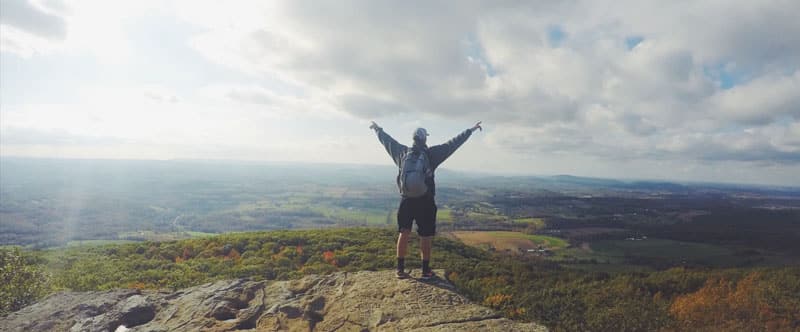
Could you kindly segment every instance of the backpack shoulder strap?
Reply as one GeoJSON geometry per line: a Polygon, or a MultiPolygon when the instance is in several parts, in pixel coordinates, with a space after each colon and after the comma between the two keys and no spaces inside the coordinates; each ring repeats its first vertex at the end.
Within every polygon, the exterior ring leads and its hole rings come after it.
{"type": "Polygon", "coordinates": [[[420,150],[420,152],[424,158],[425,162],[426,176],[431,177],[433,173],[429,150],[426,148],[420,150]]]}

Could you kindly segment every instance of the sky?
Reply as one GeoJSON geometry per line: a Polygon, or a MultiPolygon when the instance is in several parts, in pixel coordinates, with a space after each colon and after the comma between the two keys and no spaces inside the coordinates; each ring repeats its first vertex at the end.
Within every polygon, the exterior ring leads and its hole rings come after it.
{"type": "Polygon", "coordinates": [[[429,145],[442,143],[482,120],[485,130],[477,132],[441,167],[483,173],[544,175],[563,174],[611,178],[800,185],[800,3],[795,0],[623,1],[197,1],[1,0],[0,5],[0,156],[131,159],[218,159],[328,163],[392,164],[368,126],[374,120],[401,143],[410,144],[413,129],[424,126],[430,134],[429,145]]]}

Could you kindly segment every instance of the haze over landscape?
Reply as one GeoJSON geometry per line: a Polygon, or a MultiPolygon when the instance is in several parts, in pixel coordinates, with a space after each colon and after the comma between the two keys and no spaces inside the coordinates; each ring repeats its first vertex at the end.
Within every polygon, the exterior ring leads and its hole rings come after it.
{"type": "Polygon", "coordinates": [[[413,127],[428,127],[431,142],[443,142],[481,119],[487,128],[445,164],[446,168],[505,174],[570,174],[586,176],[734,182],[788,185],[800,185],[800,24],[800,5],[795,1],[746,1],[662,2],[658,1],[482,2],[349,2],[243,1],[221,5],[213,1],[10,1],[2,1],[0,39],[0,154],[7,156],[121,159],[219,159],[384,164],[388,162],[367,127],[372,119],[401,141],[409,141],[413,127]]]}

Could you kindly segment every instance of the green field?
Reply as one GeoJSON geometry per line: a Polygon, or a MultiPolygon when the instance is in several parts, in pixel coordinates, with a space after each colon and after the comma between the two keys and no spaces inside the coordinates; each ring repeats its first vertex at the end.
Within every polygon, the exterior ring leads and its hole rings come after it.
{"type": "Polygon", "coordinates": [[[570,244],[566,240],[559,238],[550,236],[540,235],[527,234],[519,232],[501,231],[493,231],[489,232],[485,232],[497,238],[523,239],[527,239],[537,244],[542,244],[551,249],[561,249],[566,247],[570,244]]]}
{"type": "Polygon", "coordinates": [[[387,219],[387,210],[354,208],[344,208],[332,206],[323,206],[319,207],[312,207],[311,210],[318,212],[326,217],[334,220],[335,221],[346,223],[365,223],[369,225],[378,225],[385,224],[387,219]]]}
{"type": "Polygon", "coordinates": [[[507,220],[507,217],[503,215],[477,212],[470,211],[466,213],[466,217],[473,220],[478,221],[503,221],[507,220]]]}
{"type": "Polygon", "coordinates": [[[452,211],[452,210],[444,208],[443,209],[439,209],[437,212],[437,220],[443,222],[453,222],[452,211]]]}
{"type": "Polygon", "coordinates": [[[113,244],[118,244],[133,243],[138,241],[124,240],[76,240],[67,242],[66,247],[80,247],[84,246],[88,247],[93,246],[99,246],[113,244]]]}
{"type": "Polygon", "coordinates": [[[519,218],[511,220],[515,223],[522,224],[530,224],[535,226],[538,228],[544,227],[545,223],[543,218],[534,218],[530,217],[532,218],[519,218]]]}
{"type": "Polygon", "coordinates": [[[193,231],[186,231],[185,233],[189,234],[191,238],[196,238],[209,237],[214,236],[219,234],[215,233],[211,233],[194,231],[193,231]]]}
{"type": "Polygon", "coordinates": [[[225,212],[236,214],[238,219],[249,221],[256,221],[255,215],[263,219],[263,215],[271,215],[275,216],[286,215],[295,216],[299,213],[306,217],[318,216],[336,223],[353,224],[381,225],[386,223],[387,215],[390,209],[352,206],[345,204],[331,204],[326,201],[336,194],[328,192],[319,197],[309,195],[294,195],[277,200],[269,201],[264,200],[252,203],[241,204],[234,209],[225,212]]]}
{"type": "Polygon", "coordinates": [[[559,238],[541,235],[533,235],[520,232],[506,231],[457,231],[451,233],[457,238],[466,244],[479,247],[491,246],[499,250],[510,250],[514,252],[521,250],[533,249],[540,245],[544,246],[551,250],[558,250],[566,248],[569,244],[567,241],[559,238]]]}

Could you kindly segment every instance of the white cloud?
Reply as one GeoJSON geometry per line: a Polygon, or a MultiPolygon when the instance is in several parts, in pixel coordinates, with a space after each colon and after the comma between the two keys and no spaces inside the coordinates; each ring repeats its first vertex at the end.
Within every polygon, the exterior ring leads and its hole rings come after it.
{"type": "MultiPolygon", "coordinates": [[[[666,168],[689,163],[694,171],[711,162],[720,167],[747,162],[753,175],[766,166],[800,168],[799,111],[800,103],[800,2],[789,0],[743,1],[535,1],[463,2],[293,1],[246,1],[222,4],[209,1],[69,2],[64,6],[35,5],[49,20],[65,22],[62,36],[57,24],[38,26],[19,24],[22,14],[4,22],[3,51],[31,55],[52,52],[90,55],[107,64],[120,65],[138,54],[126,36],[145,16],[156,14],[185,23],[193,34],[185,43],[207,60],[238,74],[239,80],[203,82],[206,87],[190,92],[172,86],[118,87],[135,93],[107,92],[110,97],[101,102],[87,96],[90,112],[74,107],[46,122],[54,129],[68,124],[76,134],[98,131],[125,137],[160,136],[173,145],[208,142],[210,137],[251,152],[256,144],[246,143],[277,137],[259,133],[257,125],[273,121],[308,122],[320,133],[299,144],[310,155],[320,155],[335,130],[323,128],[327,120],[340,125],[355,118],[359,126],[373,119],[404,127],[415,120],[463,124],[483,119],[488,129],[478,146],[498,150],[491,153],[505,168],[515,160],[521,165],[534,155],[555,157],[549,170],[580,160],[606,164],[602,167],[612,173],[615,165],[646,165],[666,168]],[[124,126],[150,126],[138,132],[124,126]]],[[[7,115],[16,126],[44,129],[30,121],[7,115]]],[[[462,158],[462,164],[487,163],[479,158],[462,158]]],[[[342,133],[343,142],[359,141],[353,133],[342,133]]],[[[373,155],[361,149],[358,161],[373,155]]],[[[37,114],[31,105],[20,113],[37,114]]]]}
{"type": "Polygon", "coordinates": [[[3,25],[10,26],[42,38],[52,40],[62,40],[66,38],[66,24],[63,18],[50,12],[47,7],[24,0],[7,0],[0,3],[0,18],[3,25]]]}
{"type": "Polygon", "coordinates": [[[696,3],[626,2],[602,3],[583,1],[556,4],[535,2],[464,4],[454,9],[438,3],[414,3],[341,2],[286,2],[262,11],[263,22],[237,25],[238,30],[222,29],[216,24],[208,25],[208,33],[197,38],[197,50],[236,69],[263,75],[275,75],[298,84],[315,98],[322,97],[339,110],[363,118],[433,114],[455,119],[482,117],[489,125],[513,126],[491,140],[521,151],[557,151],[615,158],[626,155],[652,159],[655,150],[664,158],[715,159],[754,159],[775,152],[775,160],[793,160],[768,148],[770,136],[748,134],[787,116],[792,126],[797,120],[797,75],[798,65],[800,27],[791,12],[798,13],[799,3],[784,1],[746,2],[738,5],[715,1],[696,3]],[[695,134],[704,129],[703,137],[720,143],[694,142],[698,149],[656,149],[695,134]],[[713,70],[747,72],[732,90],[721,90],[721,76],[713,70]],[[635,35],[643,40],[630,50],[624,41],[635,35]],[[733,146],[728,139],[742,144],[733,146]]]}
{"type": "Polygon", "coordinates": [[[126,30],[134,23],[134,19],[142,15],[167,11],[162,2],[154,0],[131,1],[75,0],[60,1],[56,0],[43,1],[27,0],[3,0],[2,16],[0,22],[2,26],[2,52],[10,52],[27,58],[35,54],[86,54],[104,63],[113,64],[124,64],[133,51],[127,41],[126,30]]]}
{"type": "Polygon", "coordinates": [[[730,119],[738,122],[762,124],[772,122],[784,116],[788,116],[797,121],[800,117],[800,68],[792,75],[765,75],[743,85],[716,94],[712,97],[709,107],[717,112],[719,119],[730,119]]]}

